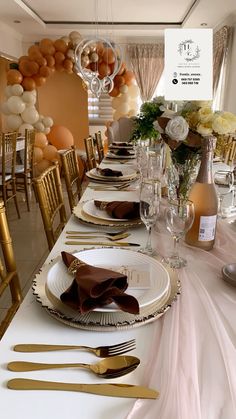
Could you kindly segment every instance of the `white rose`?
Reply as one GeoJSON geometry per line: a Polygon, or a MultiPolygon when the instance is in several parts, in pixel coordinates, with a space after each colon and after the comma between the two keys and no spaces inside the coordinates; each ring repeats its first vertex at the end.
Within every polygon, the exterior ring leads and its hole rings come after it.
{"type": "Polygon", "coordinates": [[[178,141],[183,141],[187,138],[189,130],[189,126],[185,119],[181,116],[177,116],[173,118],[167,123],[166,129],[165,127],[165,132],[171,139],[180,142],[178,141]]]}
{"type": "Polygon", "coordinates": [[[213,131],[217,133],[222,135],[231,133],[233,128],[230,120],[225,118],[220,115],[213,120],[212,126],[213,130],[213,131]]]}
{"type": "Polygon", "coordinates": [[[200,123],[197,126],[197,132],[202,135],[205,136],[203,135],[208,135],[212,134],[212,130],[211,126],[210,126],[206,124],[205,125],[200,123]]]}

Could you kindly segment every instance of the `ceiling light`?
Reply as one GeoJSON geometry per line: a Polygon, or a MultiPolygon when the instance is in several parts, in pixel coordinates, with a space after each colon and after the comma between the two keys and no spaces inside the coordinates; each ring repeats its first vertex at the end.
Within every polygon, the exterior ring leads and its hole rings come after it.
{"type": "Polygon", "coordinates": [[[18,20],[14,20],[13,22],[19,24],[17,23],[21,23],[22,22],[18,20]]]}
{"type": "Polygon", "coordinates": [[[204,23],[199,24],[202,26],[208,26],[208,24],[203,22],[204,23]]]}

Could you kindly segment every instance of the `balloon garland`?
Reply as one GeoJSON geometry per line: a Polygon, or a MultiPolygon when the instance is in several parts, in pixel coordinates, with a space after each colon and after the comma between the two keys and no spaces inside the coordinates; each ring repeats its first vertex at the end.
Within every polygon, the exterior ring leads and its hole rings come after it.
{"type": "MultiPolygon", "coordinates": [[[[47,78],[51,76],[55,71],[64,72],[70,74],[74,72],[77,74],[78,70],[75,64],[75,51],[79,43],[81,43],[81,35],[76,31],[72,31],[70,34],[54,41],[45,37],[38,43],[29,47],[28,54],[20,57],[18,61],[10,64],[10,68],[7,72],[7,85],[5,89],[6,100],[1,104],[1,111],[6,117],[7,130],[17,130],[22,134],[28,129],[36,129],[36,140],[34,153],[37,164],[37,170],[39,173],[52,163],[53,160],[58,159],[58,150],[62,148],[68,148],[68,144],[73,144],[73,136],[67,128],[53,125],[53,119],[49,116],[44,116],[39,114],[35,106],[36,102],[37,93],[36,89],[46,83],[47,78]],[[57,130],[57,137],[63,130],[65,141],[62,139],[58,142],[54,138],[54,144],[52,139],[57,130]],[[67,129],[67,135],[64,134],[67,129]],[[53,136],[51,131],[54,131],[53,136]]],[[[109,94],[112,98],[112,106],[114,110],[114,120],[122,116],[132,116],[136,115],[138,110],[137,101],[139,90],[135,82],[135,78],[133,72],[127,69],[125,63],[122,63],[119,70],[113,81],[115,85],[109,94]]],[[[81,65],[92,71],[96,65],[100,79],[112,73],[114,64],[114,54],[112,50],[108,50],[102,42],[96,42],[92,45],[88,46],[80,53],[81,61],[81,65]]]]}

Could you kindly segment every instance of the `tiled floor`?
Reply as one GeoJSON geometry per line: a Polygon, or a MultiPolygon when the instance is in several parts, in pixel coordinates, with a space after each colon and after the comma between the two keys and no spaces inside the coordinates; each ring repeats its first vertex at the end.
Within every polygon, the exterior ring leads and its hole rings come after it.
{"type": "MultiPolygon", "coordinates": [[[[8,204],[8,209],[7,214],[9,227],[13,243],[15,258],[23,295],[24,297],[31,286],[34,275],[42,265],[46,258],[49,252],[45,233],[39,208],[33,193],[31,195],[31,209],[29,213],[27,210],[26,204],[23,199],[23,194],[18,193],[18,202],[19,202],[21,218],[18,219],[13,199],[8,204]]],[[[6,292],[0,302],[0,320],[6,309],[8,306],[9,296],[6,292]]],[[[68,217],[70,216],[70,212],[66,193],[64,190],[64,198],[68,217]]]]}

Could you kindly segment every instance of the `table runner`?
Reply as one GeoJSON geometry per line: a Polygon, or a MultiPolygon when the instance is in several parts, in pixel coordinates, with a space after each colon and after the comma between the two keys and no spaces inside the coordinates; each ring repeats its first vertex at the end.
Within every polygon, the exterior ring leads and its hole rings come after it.
{"type": "Polygon", "coordinates": [[[160,399],[156,402],[137,400],[128,415],[127,419],[191,419],[236,419],[236,322],[232,321],[236,314],[236,289],[222,280],[221,269],[224,264],[236,261],[236,232],[228,225],[221,221],[218,223],[216,243],[214,249],[210,252],[188,246],[184,247],[188,261],[187,267],[179,272],[182,285],[182,292],[180,298],[165,315],[155,324],[153,340],[150,346],[150,355],[143,384],[156,388],[160,391],[160,399]]]}

